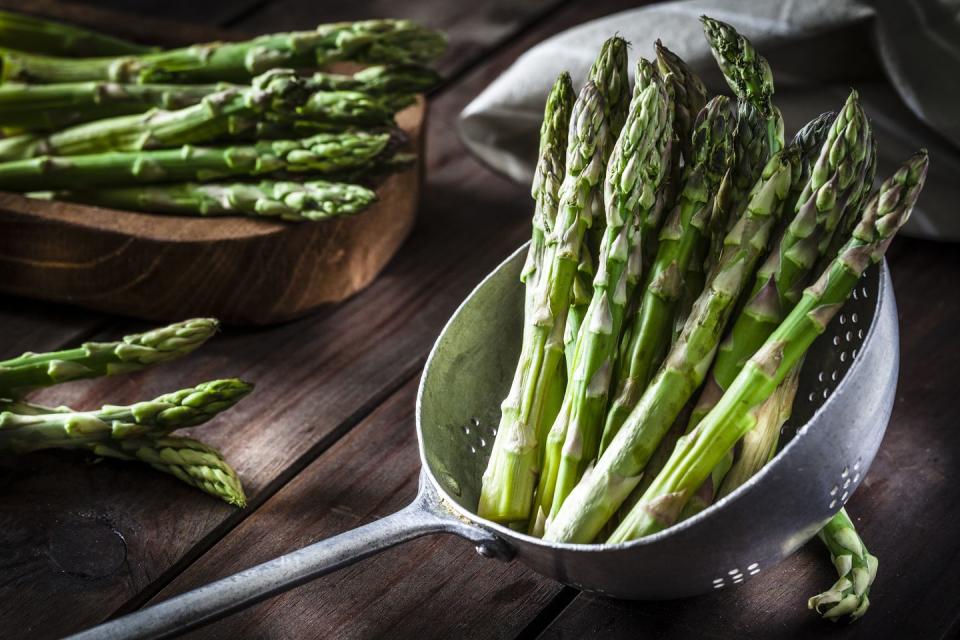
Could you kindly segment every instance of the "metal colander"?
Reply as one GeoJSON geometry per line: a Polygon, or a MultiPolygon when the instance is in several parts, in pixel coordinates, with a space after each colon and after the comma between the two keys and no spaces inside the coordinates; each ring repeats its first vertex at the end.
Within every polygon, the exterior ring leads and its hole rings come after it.
{"type": "Polygon", "coordinates": [[[480,483],[499,420],[499,405],[508,390],[520,348],[524,295],[519,276],[527,248],[522,247],[490,274],[461,305],[442,332],[428,358],[418,394],[416,420],[422,468],[420,490],[412,504],[393,515],[320,542],[80,634],[77,639],[162,638],[191,629],[405,541],[430,533],[451,533],[472,541],[483,556],[520,560],[542,574],[581,589],[628,599],[666,599],[693,595],[738,585],[781,561],[810,539],[848,499],[865,475],[877,451],[892,410],[899,359],[896,307],[886,263],[867,269],[854,294],[806,357],[791,421],[784,426],[779,455],[748,482],[701,513],[669,529],[637,541],[615,545],[576,545],[545,542],[480,518],[473,513],[479,497],[480,483]]]}

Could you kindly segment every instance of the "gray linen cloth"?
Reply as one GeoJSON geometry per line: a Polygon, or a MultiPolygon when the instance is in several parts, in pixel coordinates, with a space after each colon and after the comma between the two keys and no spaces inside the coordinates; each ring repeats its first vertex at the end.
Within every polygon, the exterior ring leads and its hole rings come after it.
{"type": "Polygon", "coordinates": [[[879,144],[878,180],[890,174],[911,153],[922,146],[930,149],[931,166],[926,189],[905,232],[915,236],[945,240],[960,240],[960,44],[960,0],[686,0],[648,6],[611,15],[562,32],[527,51],[463,110],[459,124],[461,137],[469,150],[491,167],[524,184],[531,180],[544,101],[557,74],[567,69],[579,88],[602,42],[616,32],[632,43],[631,57],[653,57],[652,44],[657,38],[687,61],[701,76],[712,93],[729,93],[704,38],[698,16],[705,14],[729,23],[748,37],[772,65],[776,87],[775,101],[784,114],[788,136],[820,112],[839,109],[851,87],[856,87],[873,124],[879,144]]]}

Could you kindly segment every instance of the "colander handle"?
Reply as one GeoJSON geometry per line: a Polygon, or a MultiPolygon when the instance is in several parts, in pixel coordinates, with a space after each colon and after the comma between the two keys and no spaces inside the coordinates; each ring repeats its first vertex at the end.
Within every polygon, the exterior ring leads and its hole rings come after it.
{"type": "Polygon", "coordinates": [[[409,540],[431,533],[451,533],[472,541],[483,556],[509,558],[510,553],[505,543],[486,530],[458,519],[444,508],[434,487],[421,472],[419,493],[412,503],[400,511],[368,524],[311,545],[136,612],[72,636],[74,640],[115,640],[168,638],[214,621],[278,594],[409,540]]]}

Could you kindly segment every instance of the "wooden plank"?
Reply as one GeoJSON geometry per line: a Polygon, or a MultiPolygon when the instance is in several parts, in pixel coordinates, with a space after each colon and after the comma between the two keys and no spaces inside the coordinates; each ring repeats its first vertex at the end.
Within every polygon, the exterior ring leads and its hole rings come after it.
{"type": "MultiPolygon", "coordinates": [[[[516,563],[505,563],[479,558],[470,543],[445,536],[432,536],[408,543],[186,636],[194,638],[259,637],[268,638],[470,638],[512,637],[530,621],[560,587],[516,563]]],[[[369,417],[314,462],[192,567],[160,596],[167,597],[309,543],[354,528],[404,507],[415,495],[419,468],[413,413],[417,380],[416,376],[369,417]]]]}
{"type": "Polygon", "coordinates": [[[870,550],[880,558],[879,575],[872,591],[870,612],[856,624],[831,626],[806,609],[806,599],[829,586],[836,576],[819,541],[815,541],[776,568],[746,582],[742,587],[688,600],[652,603],[630,603],[586,595],[578,596],[543,633],[542,638],[721,638],[746,637],[809,638],[829,631],[832,637],[855,638],[948,638],[957,619],[954,604],[960,591],[960,559],[955,542],[960,538],[960,522],[951,516],[960,505],[956,484],[950,480],[960,442],[955,423],[956,378],[960,373],[960,342],[954,336],[953,319],[960,316],[960,299],[944,294],[960,276],[960,264],[953,246],[900,238],[894,246],[892,270],[901,320],[901,373],[895,408],[885,440],[865,481],[848,506],[870,550]]]}
{"type": "Polygon", "coordinates": [[[452,75],[481,57],[494,46],[522,26],[562,5],[567,0],[529,0],[522,2],[507,0],[488,1],[478,5],[467,2],[450,2],[442,0],[420,0],[416,2],[397,2],[393,0],[375,0],[345,3],[319,3],[300,0],[279,0],[270,3],[237,23],[243,29],[261,31],[277,31],[306,28],[324,22],[385,18],[406,18],[443,31],[449,39],[448,51],[439,62],[439,68],[444,75],[452,75]]]}

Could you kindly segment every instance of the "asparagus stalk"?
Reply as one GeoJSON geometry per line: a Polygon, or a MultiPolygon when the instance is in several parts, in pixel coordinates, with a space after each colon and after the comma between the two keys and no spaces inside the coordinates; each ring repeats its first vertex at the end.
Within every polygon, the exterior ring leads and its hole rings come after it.
{"type": "Polygon", "coordinates": [[[767,121],[767,137],[769,153],[774,153],[783,147],[782,122],[772,102],[774,86],[771,68],[767,60],[757,52],[750,41],[739,33],[730,25],[706,16],[701,16],[704,32],[712,53],[731,89],[740,100],[750,102],[767,121]]]}
{"type": "Polygon", "coordinates": [[[25,14],[6,11],[0,11],[0,47],[15,49],[22,51],[61,56],[110,56],[147,54],[158,51],[156,47],[146,46],[90,30],[25,14]]]}
{"type": "Polygon", "coordinates": [[[245,81],[268,70],[280,67],[301,68],[322,67],[336,61],[349,61],[368,64],[424,64],[434,59],[444,52],[446,42],[442,34],[409,21],[388,19],[324,24],[311,31],[271,34],[240,42],[215,42],[137,56],[89,58],[59,58],[8,50],[0,52],[3,82],[14,81],[37,83],[71,82],[91,80],[144,83],[245,81]]]}
{"type": "Polygon", "coordinates": [[[117,441],[90,443],[87,448],[96,455],[101,457],[144,462],[158,470],[173,475],[183,482],[235,506],[242,508],[246,506],[246,498],[238,475],[217,450],[196,440],[184,437],[165,436],[154,438],[129,438],[117,441]]]}
{"type": "Polygon", "coordinates": [[[696,302],[679,339],[621,428],[592,470],[572,492],[546,531],[545,538],[553,541],[584,543],[592,541],[639,482],[645,464],[702,380],[733,307],[760,257],[764,252],[790,186],[792,149],[774,155],[757,184],[744,215],[727,235],[720,260],[712,271],[706,288],[696,302]]]}
{"type": "Polygon", "coordinates": [[[526,318],[529,325],[524,331],[524,342],[510,392],[503,402],[501,419],[489,462],[483,477],[478,513],[481,517],[505,523],[525,522],[529,519],[539,463],[538,457],[542,418],[547,398],[551,395],[563,355],[563,334],[570,301],[572,283],[578,264],[584,235],[592,220],[592,212],[588,208],[601,181],[606,153],[607,123],[603,113],[603,100],[593,82],[588,82],[581,91],[572,111],[568,141],[565,178],[560,188],[560,202],[554,227],[547,238],[543,273],[538,277],[537,296],[526,318]]]}
{"type": "Polygon", "coordinates": [[[334,174],[372,165],[387,147],[390,137],[387,133],[346,132],[338,134],[319,134],[300,140],[264,141],[253,144],[224,147],[195,147],[188,145],[175,149],[101,153],[71,156],[50,156],[0,163],[0,189],[11,191],[90,189],[98,187],[167,182],[216,180],[231,176],[256,176],[280,171],[334,174]]]}
{"type": "Polygon", "coordinates": [[[809,347],[839,310],[866,268],[881,259],[892,238],[909,216],[924,182],[928,163],[927,152],[921,151],[913,156],[885,183],[867,205],[860,221],[846,245],[814,284],[806,289],[801,300],[742,369],[719,402],[692,432],[681,438],[670,460],[638,503],[610,538],[608,542],[623,542],[651,534],[674,524],[688,499],[737,441],[756,425],[755,409],[764,403],[794,368],[809,347]]]}
{"type": "Polygon", "coordinates": [[[138,370],[150,365],[178,358],[188,354],[204,343],[217,331],[219,324],[215,319],[197,318],[169,325],[140,334],[132,334],[114,342],[88,342],[76,348],[50,353],[27,353],[17,358],[0,361],[0,393],[16,395],[31,389],[79,379],[114,375],[138,370]]]}
{"type": "Polygon", "coordinates": [[[173,214],[211,216],[240,215],[289,221],[316,221],[358,214],[376,200],[376,193],[361,185],[314,180],[303,182],[265,180],[258,183],[185,183],[130,187],[103,188],[92,190],[55,193],[53,198],[118,209],[173,214]]]}
{"type": "Polygon", "coordinates": [[[671,51],[658,40],[654,43],[658,69],[665,78],[669,78],[673,88],[675,109],[674,127],[684,160],[689,163],[694,162],[696,155],[693,140],[693,134],[698,116],[707,103],[707,91],[701,80],[683,59],[671,51]]]}
{"type": "Polygon", "coordinates": [[[690,422],[690,430],[712,409],[744,365],[782,321],[798,301],[825,244],[835,231],[853,197],[860,192],[862,176],[870,147],[868,123],[856,93],[852,92],[840,113],[833,122],[821,147],[813,136],[798,140],[797,149],[802,156],[817,148],[818,156],[796,204],[795,215],[786,228],[778,244],[758,271],[747,302],[720,347],[715,361],[690,422]]]}
{"type": "Polygon", "coordinates": [[[0,413],[0,450],[10,450],[20,453],[52,448],[72,448],[85,447],[93,443],[130,437],[163,435],[176,429],[194,426],[205,422],[218,413],[232,406],[253,389],[252,385],[236,379],[227,379],[207,382],[195,387],[163,395],[153,400],[126,406],[106,405],[97,411],[81,412],[54,412],[46,414],[23,415],[7,411],[0,413]]]}
{"type": "Polygon", "coordinates": [[[76,155],[114,150],[127,151],[173,147],[212,140],[228,133],[236,133],[251,128],[268,113],[282,114],[291,117],[311,96],[303,81],[290,70],[273,70],[255,78],[249,88],[227,90],[208,96],[196,105],[173,111],[152,110],[147,113],[106,119],[72,127],[46,136],[22,135],[0,140],[0,161],[33,157],[39,155],[76,155]]]}
{"type": "Polygon", "coordinates": [[[683,279],[693,256],[702,252],[702,246],[708,241],[706,233],[713,208],[713,196],[732,159],[732,136],[735,126],[728,97],[717,96],[698,115],[691,146],[695,154],[686,168],[680,198],[661,232],[656,257],[646,279],[647,285],[642,294],[639,311],[634,317],[629,333],[630,338],[620,355],[616,368],[617,390],[606,418],[600,449],[605,450],[635,405],[668,349],[677,303],[683,289],[683,279]]]}
{"type": "MultiPolygon", "coordinates": [[[[229,89],[241,89],[242,85],[226,83],[208,84],[129,84],[99,81],[90,81],[44,85],[8,84],[0,86],[0,122],[4,127],[37,130],[59,129],[71,125],[122,115],[141,113],[152,108],[168,110],[179,109],[199,103],[206,96],[229,89]]],[[[328,97],[325,104],[319,99],[308,101],[308,107],[326,118],[331,106],[336,109],[344,98],[354,92],[377,98],[369,111],[382,117],[383,112],[394,113],[407,104],[414,94],[429,89],[439,81],[439,76],[429,68],[411,65],[369,67],[352,75],[318,72],[306,79],[305,84],[311,92],[331,92],[340,96],[328,97]]],[[[370,114],[361,114],[370,119],[370,114]]]]}
{"type": "Polygon", "coordinates": [[[875,579],[878,567],[878,559],[867,551],[845,509],[841,509],[818,534],[830,553],[839,578],[830,589],[809,599],[808,608],[816,611],[828,620],[834,621],[849,613],[851,622],[863,616],[869,607],[869,590],[875,579]]]}
{"type": "MultiPolygon", "coordinates": [[[[666,176],[672,135],[672,107],[662,80],[654,71],[648,85],[641,88],[632,103],[628,117],[611,156],[605,180],[606,226],[602,240],[592,298],[576,341],[575,362],[559,414],[548,435],[539,506],[543,513],[555,514],[597,453],[617,345],[627,305],[641,276],[644,234],[649,225],[645,219],[654,214],[658,192],[666,176]],[[555,486],[549,489],[551,478],[555,478],[555,486]]],[[[651,62],[641,59],[638,66],[652,67],[651,62]]]]}

